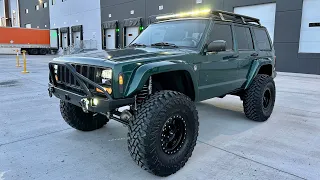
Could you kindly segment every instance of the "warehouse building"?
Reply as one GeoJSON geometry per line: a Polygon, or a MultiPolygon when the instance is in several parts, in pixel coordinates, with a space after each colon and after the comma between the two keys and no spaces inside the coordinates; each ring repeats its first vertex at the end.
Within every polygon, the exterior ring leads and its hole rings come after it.
{"type": "Polygon", "coordinates": [[[19,0],[20,18],[20,27],[29,28],[49,29],[50,28],[49,7],[49,0],[19,0]]]}
{"type": "Polygon", "coordinates": [[[102,47],[101,29],[100,0],[51,0],[50,7],[50,25],[51,29],[59,29],[60,33],[60,47],[63,48],[71,47],[77,49],[101,49],[102,47]]]}
{"type": "MultiPolygon", "coordinates": [[[[260,19],[262,24],[267,27],[275,46],[277,58],[277,71],[304,73],[315,74],[320,74],[320,14],[317,12],[320,7],[320,0],[159,0],[155,1],[149,0],[92,0],[88,1],[82,0],[50,0],[50,23],[51,29],[56,28],[60,30],[61,47],[74,44],[79,37],[80,41],[95,42],[97,49],[108,49],[123,48],[128,44],[151,23],[155,22],[155,17],[160,14],[166,14],[184,12],[196,9],[202,9],[207,8],[223,10],[256,17],[260,19]]],[[[20,13],[21,25],[26,24],[29,14],[24,13],[20,13]]],[[[48,23],[49,20],[45,20],[39,16],[33,16],[31,25],[39,21],[48,23]]],[[[26,8],[27,4],[20,3],[20,11],[26,8]]],[[[41,2],[38,0],[29,0],[32,1],[41,2]]]]}

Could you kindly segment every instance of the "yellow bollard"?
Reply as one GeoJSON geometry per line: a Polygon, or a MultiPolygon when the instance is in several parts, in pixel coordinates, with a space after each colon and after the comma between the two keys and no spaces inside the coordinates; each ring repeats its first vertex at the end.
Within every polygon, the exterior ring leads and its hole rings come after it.
{"type": "Polygon", "coordinates": [[[21,67],[19,59],[19,50],[16,50],[16,54],[17,52],[16,57],[16,67],[21,67]]]}
{"type": "Polygon", "coordinates": [[[29,73],[26,68],[26,51],[24,50],[22,51],[23,55],[23,61],[24,65],[22,73],[24,74],[29,73]]]}

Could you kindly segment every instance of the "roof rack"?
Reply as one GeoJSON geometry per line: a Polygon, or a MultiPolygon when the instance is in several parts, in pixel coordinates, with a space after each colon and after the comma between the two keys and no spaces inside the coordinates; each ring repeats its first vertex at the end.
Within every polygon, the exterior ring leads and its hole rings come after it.
{"type": "Polygon", "coordinates": [[[206,9],[202,10],[198,10],[189,12],[175,14],[171,14],[161,15],[156,17],[156,20],[165,20],[181,18],[192,17],[200,17],[198,16],[205,17],[210,17],[210,16],[216,19],[224,21],[240,23],[245,24],[251,23],[255,23],[260,26],[261,26],[260,20],[259,19],[243,15],[233,13],[219,10],[215,10],[206,9]]]}
{"type": "Polygon", "coordinates": [[[245,24],[250,23],[257,23],[260,27],[261,25],[260,21],[259,19],[247,16],[233,13],[219,10],[213,10],[212,13],[215,17],[222,20],[223,21],[229,21],[241,23],[245,24]]]}

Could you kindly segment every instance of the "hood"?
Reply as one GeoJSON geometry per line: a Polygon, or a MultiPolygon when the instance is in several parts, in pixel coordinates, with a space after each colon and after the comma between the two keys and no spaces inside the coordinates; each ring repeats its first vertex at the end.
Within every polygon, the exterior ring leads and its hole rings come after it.
{"type": "Polygon", "coordinates": [[[194,51],[183,49],[169,49],[151,48],[147,47],[145,48],[128,48],[109,51],[95,51],[84,53],[69,55],[69,57],[73,57],[92,58],[97,58],[115,62],[119,62],[138,59],[143,58],[148,58],[162,56],[162,57],[166,56],[170,56],[181,55],[189,53],[194,51]]]}

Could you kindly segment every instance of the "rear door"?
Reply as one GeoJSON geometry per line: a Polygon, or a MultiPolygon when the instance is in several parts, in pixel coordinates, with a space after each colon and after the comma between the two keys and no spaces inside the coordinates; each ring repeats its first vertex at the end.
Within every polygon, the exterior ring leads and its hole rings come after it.
{"type": "Polygon", "coordinates": [[[225,23],[215,23],[212,28],[206,43],[208,44],[213,41],[218,40],[223,40],[227,42],[227,50],[222,52],[214,53],[216,52],[207,52],[206,57],[200,65],[199,72],[199,92],[200,100],[204,100],[206,99],[223,95],[239,87],[238,76],[238,71],[237,52],[235,51],[234,44],[232,29],[232,25],[225,23]]]}
{"type": "Polygon", "coordinates": [[[248,73],[252,63],[252,61],[258,57],[258,51],[255,50],[252,34],[250,27],[239,25],[234,25],[234,31],[236,42],[237,49],[239,56],[238,60],[239,68],[238,73],[239,71],[239,79],[242,85],[245,81],[246,81],[248,73]]]}

